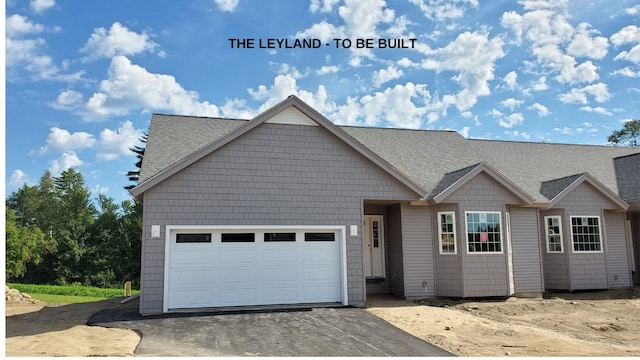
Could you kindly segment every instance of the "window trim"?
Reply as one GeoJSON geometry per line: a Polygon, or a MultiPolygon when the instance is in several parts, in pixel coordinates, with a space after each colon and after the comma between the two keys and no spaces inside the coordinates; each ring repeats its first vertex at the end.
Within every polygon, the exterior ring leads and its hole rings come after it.
{"type": "MultiPolygon", "coordinates": [[[[455,211],[440,211],[442,212],[437,212],[438,226],[439,251],[439,255],[457,255],[457,241],[456,226],[456,222],[455,211]],[[453,252],[443,252],[442,235],[443,235],[441,217],[443,215],[451,215],[452,219],[453,231],[452,230],[453,238],[453,252]]],[[[448,232],[445,234],[449,234],[448,232]]]]}
{"type": "Polygon", "coordinates": [[[570,222],[571,244],[572,253],[592,254],[603,253],[604,251],[604,245],[602,227],[602,221],[601,216],[597,215],[575,215],[570,217],[570,222]],[[600,250],[575,250],[575,243],[573,227],[573,218],[598,218],[598,234],[599,238],[600,250]]]}
{"type": "Polygon", "coordinates": [[[504,238],[503,234],[502,213],[501,211],[465,211],[464,224],[465,222],[465,230],[466,254],[473,255],[495,255],[504,254],[504,238]],[[467,217],[468,219],[468,214],[476,214],[474,213],[482,214],[480,213],[489,214],[498,214],[499,223],[500,247],[500,251],[469,251],[469,231],[467,217]]]}
{"type": "Polygon", "coordinates": [[[564,242],[562,222],[562,215],[549,215],[544,217],[545,229],[545,237],[546,247],[547,253],[564,253],[564,242]],[[560,251],[555,251],[550,250],[549,235],[550,235],[549,230],[549,226],[548,219],[557,217],[558,221],[558,226],[560,230],[559,234],[553,234],[555,235],[559,235],[560,239],[560,251]]]}

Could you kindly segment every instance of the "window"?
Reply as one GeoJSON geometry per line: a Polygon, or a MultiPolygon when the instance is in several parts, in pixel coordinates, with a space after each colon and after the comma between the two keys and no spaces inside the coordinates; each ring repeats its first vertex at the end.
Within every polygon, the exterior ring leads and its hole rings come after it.
{"type": "Polygon", "coordinates": [[[573,242],[573,248],[574,252],[601,252],[602,250],[601,244],[600,219],[598,216],[571,216],[571,230],[573,242]]]}
{"type": "Polygon", "coordinates": [[[456,254],[456,247],[455,218],[455,212],[439,212],[438,215],[439,235],[440,247],[440,254],[456,254]]]}
{"type": "Polygon", "coordinates": [[[296,234],[294,233],[264,233],[264,242],[295,242],[296,240],[296,234]]]}
{"type": "Polygon", "coordinates": [[[176,235],[176,243],[211,243],[211,233],[180,233],[176,235]]]}
{"type": "Polygon", "coordinates": [[[502,253],[501,230],[501,212],[466,212],[467,245],[469,253],[502,253]]]}
{"type": "Polygon", "coordinates": [[[255,242],[255,233],[224,233],[222,234],[221,235],[221,242],[224,243],[251,242],[255,242]]]}
{"type": "Polygon", "coordinates": [[[547,252],[563,252],[562,243],[562,233],[561,216],[545,216],[544,219],[545,219],[547,246],[547,252]]]}
{"type": "Polygon", "coordinates": [[[305,233],[305,241],[335,241],[335,234],[333,233],[305,233]]]}

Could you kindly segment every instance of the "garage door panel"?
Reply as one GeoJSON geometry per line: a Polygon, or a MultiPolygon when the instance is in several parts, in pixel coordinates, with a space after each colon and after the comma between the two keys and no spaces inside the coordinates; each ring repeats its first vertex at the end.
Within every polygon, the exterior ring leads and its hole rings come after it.
{"type": "Polygon", "coordinates": [[[339,276],[339,270],[332,266],[316,266],[314,267],[310,267],[304,268],[303,277],[304,281],[335,281],[339,276]]]}
{"type": "Polygon", "coordinates": [[[216,272],[216,281],[222,284],[232,283],[243,283],[250,282],[255,283],[257,280],[257,271],[252,268],[242,268],[238,269],[221,269],[216,272]]]}
{"type": "Polygon", "coordinates": [[[328,263],[335,264],[339,256],[336,250],[335,246],[330,247],[319,247],[305,248],[303,252],[303,261],[308,264],[319,263],[328,263]]]}
{"type": "Polygon", "coordinates": [[[268,268],[264,267],[262,274],[262,280],[266,282],[291,281],[298,281],[298,267],[290,267],[268,268]]]}
{"type": "Polygon", "coordinates": [[[201,291],[177,291],[170,294],[170,303],[174,305],[174,307],[201,307],[210,306],[212,299],[213,291],[209,290],[203,290],[201,291]]]}
{"type": "MultiPolygon", "coordinates": [[[[247,230],[241,228],[218,230],[211,228],[203,232],[211,232],[213,241],[207,244],[197,243],[181,243],[169,242],[169,263],[167,309],[208,307],[329,302],[340,302],[342,298],[341,242],[337,232],[335,241],[304,241],[306,232],[328,232],[324,230],[310,229],[280,230],[275,232],[295,232],[297,241],[272,241],[264,242],[263,230],[247,230]],[[255,242],[245,243],[221,242],[221,233],[234,233],[232,232],[255,233],[255,242]]],[[[201,231],[195,229],[186,231],[201,231]]],[[[174,233],[180,231],[170,230],[174,233]]]]}
{"type": "Polygon", "coordinates": [[[176,251],[171,254],[172,258],[171,260],[173,266],[188,266],[207,265],[211,263],[213,254],[209,251],[193,251],[195,250],[187,251],[184,250],[180,251],[176,251]]]}
{"type": "Polygon", "coordinates": [[[249,305],[256,304],[256,288],[246,288],[236,289],[220,288],[219,293],[218,299],[221,305],[235,306],[236,305],[249,305]]]}
{"type": "Polygon", "coordinates": [[[210,286],[212,282],[213,271],[209,270],[204,270],[196,269],[194,270],[178,270],[174,271],[171,275],[171,281],[176,287],[185,286],[201,285],[210,286]]]}
{"type": "Polygon", "coordinates": [[[255,264],[258,258],[257,254],[257,250],[251,248],[234,250],[224,249],[225,244],[221,244],[220,249],[216,257],[219,264],[233,264],[244,263],[255,264]]]}
{"type": "Polygon", "coordinates": [[[326,302],[334,301],[334,299],[340,295],[335,286],[309,286],[304,288],[304,299],[309,302],[328,301],[326,302]]]}
{"type": "Polygon", "coordinates": [[[265,264],[274,263],[296,263],[299,261],[297,249],[278,248],[274,249],[270,248],[263,250],[263,260],[265,264]]]}
{"type": "Polygon", "coordinates": [[[263,289],[263,295],[262,299],[266,302],[270,303],[279,302],[283,303],[297,302],[299,298],[299,294],[298,287],[287,287],[267,288],[263,289]]]}

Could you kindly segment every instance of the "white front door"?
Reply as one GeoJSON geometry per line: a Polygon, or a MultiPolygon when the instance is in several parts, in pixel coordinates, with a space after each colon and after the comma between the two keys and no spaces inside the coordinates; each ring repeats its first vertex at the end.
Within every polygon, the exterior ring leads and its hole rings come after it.
{"type": "Polygon", "coordinates": [[[365,276],[368,278],[385,278],[385,264],[384,241],[383,215],[365,215],[364,218],[363,234],[364,252],[364,260],[365,276]]]}

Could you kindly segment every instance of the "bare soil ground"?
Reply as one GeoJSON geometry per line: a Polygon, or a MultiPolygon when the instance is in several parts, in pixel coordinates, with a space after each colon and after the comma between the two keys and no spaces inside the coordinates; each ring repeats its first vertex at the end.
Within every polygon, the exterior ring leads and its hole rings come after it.
{"type": "Polygon", "coordinates": [[[366,310],[405,331],[434,344],[457,355],[470,356],[640,356],[640,288],[573,293],[554,293],[542,298],[529,299],[511,298],[504,300],[433,299],[414,301],[399,300],[388,297],[373,297],[368,300],[366,310]]]}
{"type": "Polygon", "coordinates": [[[140,336],[132,330],[120,329],[111,329],[84,325],[91,315],[103,309],[132,306],[128,304],[120,305],[121,297],[108,300],[88,303],[54,306],[49,306],[45,303],[26,301],[12,301],[7,298],[5,303],[6,325],[5,356],[14,356],[133,356],[134,352],[140,341],[140,336]]]}
{"type": "MultiPolygon", "coordinates": [[[[555,293],[543,299],[524,299],[512,298],[504,300],[434,299],[415,301],[400,300],[387,296],[370,296],[366,310],[405,331],[458,355],[469,356],[640,356],[640,288],[593,292],[571,293],[555,293]]],[[[132,356],[141,338],[138,334],[130,330],[85,326],[89,317],[102,309],[137,306],[137,300],[121,306],[119,298],[97,302],[59,306],[47,306],[43,303],[17,302],[6,301],[6,356],[132,356]]]]}

